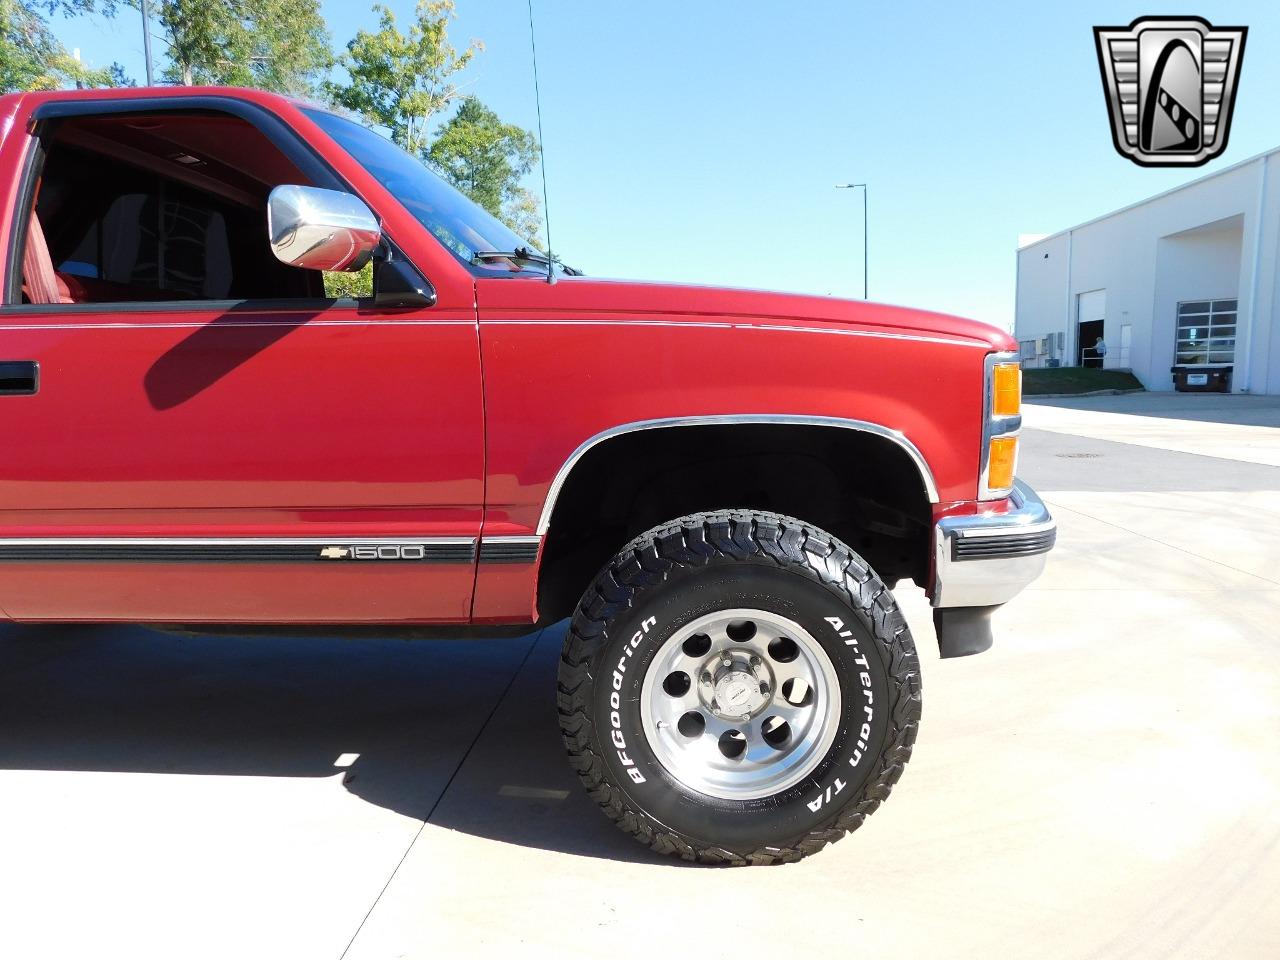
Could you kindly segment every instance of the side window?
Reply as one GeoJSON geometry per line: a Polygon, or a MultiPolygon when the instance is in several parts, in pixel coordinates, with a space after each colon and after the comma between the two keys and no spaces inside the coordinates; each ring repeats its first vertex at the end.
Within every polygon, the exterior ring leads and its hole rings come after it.
{"type": "Polygon", "coordinates": [[[266,233],[266,197],[276,184],[309,182],[278,148],[248,122],[224,114],[174,114],[79,117],[61,121],[45,140],[46,159],[36,189],[22,265],[24,303],[117,303],[159,301],[310,299],[326,297],[321,275],[285,266],[271,254],[266,233]]]}
{"type": "Polygon", "coordinates": [[[59,242],[56,253],[50,248],[54,270],[65,283],[86,294],[93,291],[101,299],[111,292],[134,299],[154,299],[162,295],[174,299],[227,299],[232,295],[233,274],[228,217],[234,217],[234,211],[225,211],[198,193],[189,195],[179,187],[158,180],[151,191],[115,194],[95,216],[67,225],[69,241],[59,242]]]}

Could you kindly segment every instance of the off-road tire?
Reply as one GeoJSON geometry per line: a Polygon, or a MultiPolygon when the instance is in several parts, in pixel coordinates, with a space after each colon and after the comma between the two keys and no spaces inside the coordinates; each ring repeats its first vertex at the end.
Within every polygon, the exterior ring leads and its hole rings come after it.
{"type": "Polygon", "coordinates": [[[921,712],[919,663],[910,632],[892,594],[859,555],[828,533],[790,517],[757,511],[729,510],[690,515],[645,532],[626,546],[602,569],[579,603],[565,638],[558,674],[558,709],[562,734],[571,763],[592,798],[621,829],[655,851],[709,864],[741,865],[792,862],[820,850],[856,828],[885,801],[911,755],[921,712]],[[781,609],[821,638],[839,673],[842,701],[840,734],[824,760],[803,783],[770,797],[746,802],[718,800],[689,790],[669,775],[649,748],[639,721],[638,686],[625,686],[619,698],[617,669],[632,666],[627,684],[635,684],[666,637],[716,605],[751,606],[781,609]],[[852,748],[862,724],[860,671],[867,671],[885,699],[864,752],[852,748]],[[850,648],[863,657],[852,670],[847,658],[850,648]]]}

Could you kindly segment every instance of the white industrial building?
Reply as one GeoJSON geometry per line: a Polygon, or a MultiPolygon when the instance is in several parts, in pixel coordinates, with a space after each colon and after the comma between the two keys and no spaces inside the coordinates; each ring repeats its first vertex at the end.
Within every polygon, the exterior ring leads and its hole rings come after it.
{"type": "Polygon", "coordinates": [[[1171,368],[1177,365],[1191,386],[1212,385],[1228,370],[1231,392],[1280,394],[1280,293],[1277,289],[1277,264],[1280,253],[1280,152],[1280,147],[1172,190],[1028,244],[1018,249],[1015,333],[1026,367],[1081,365],[1131,369],[1148,390],[1174,390],[1171,368]],[[1094,352],[1100,336],[1106,347],[1104,358],[1094,352]]]}

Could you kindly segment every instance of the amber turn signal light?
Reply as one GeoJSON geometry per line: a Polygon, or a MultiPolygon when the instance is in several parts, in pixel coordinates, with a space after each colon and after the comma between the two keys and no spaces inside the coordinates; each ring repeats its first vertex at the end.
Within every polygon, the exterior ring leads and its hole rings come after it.
{"type": "Polygon", "coordinates": [[[1020,365],[1016,363],[997,364],[993,370],[992,414],[998,417],[1015,416],[1020,413],[1022,382],[1022,373],[1020,365]]]}
{"type": "Polygon", "coordinates": [[[1013,487],[1017,455],[1017,437],[1009,436],[993,438],[990,442],[988,469],[987,488],[992,491],[1005,490],[1013,487]]]}

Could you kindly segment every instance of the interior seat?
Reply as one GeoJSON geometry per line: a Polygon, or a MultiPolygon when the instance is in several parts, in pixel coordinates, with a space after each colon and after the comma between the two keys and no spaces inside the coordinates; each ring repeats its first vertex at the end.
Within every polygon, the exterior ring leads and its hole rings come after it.
{"type": "Polygon", "coordinates": [[[44,231],[34,211],[30,219],[27,242],[23,258],[23,293],[30,304],[144,302],[192,299],[192,294],[185,291],[156,289],[151,287],[120,283],[55,271],[44,231]]]}
{"type": "Polygon", "coordinates": [[[43,229],[34,210],[29,221],[28,233],[22,262],[23,276],[22,290],[28,302],[34,304],[75,303],[66,281],[60,278],[54,268],[43,229]]]}

